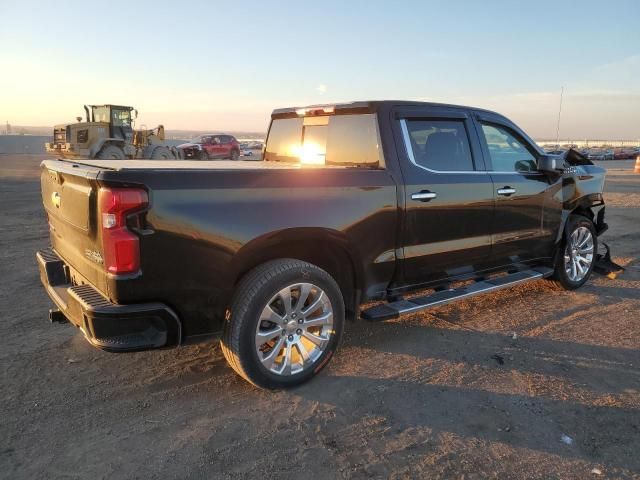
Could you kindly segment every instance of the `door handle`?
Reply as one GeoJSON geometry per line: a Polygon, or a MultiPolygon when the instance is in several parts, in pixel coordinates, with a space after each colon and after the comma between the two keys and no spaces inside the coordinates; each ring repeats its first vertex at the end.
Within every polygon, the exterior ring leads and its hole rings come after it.
{"type": "Polygon", "coordinates": [[[425,202],[427,202],[437,197],[437,194],[433,192],[427,191],[422,191],[420,192],[414,193],[411,195],[411,199],[414,200],[425,202]]]}
{"type": "Polygon", "coordinates": [[[505,187],[498,189],[497,192],[500,195],[505,196],[509,196],[515,193],[516,193],[516,189],[512,188],[508,186],[505,186],[505,187]]]}

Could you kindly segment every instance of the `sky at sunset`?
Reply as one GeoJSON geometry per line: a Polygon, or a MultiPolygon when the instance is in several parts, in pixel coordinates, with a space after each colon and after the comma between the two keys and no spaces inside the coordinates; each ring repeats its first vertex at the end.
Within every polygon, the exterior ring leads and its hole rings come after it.
{"type": "Polygon", "coordinates": [[[640,1],[461,1],[303,1],[171,2],[121,1],[101,2],[0,0],[0,121],[20,125],[49,125],[71,121],[82,112],[83,103],[133,105],[141,112],[137,123],[152,126],[162,122],[169,129],[219,129],[265,131],[271,109],[287,106],[369,99],[408,99],[467,104],[496,110],[505,114],[537,138],[555,138],[561,85],[565,88],[561,127],[561,138],[640,139],[640,1]]]}

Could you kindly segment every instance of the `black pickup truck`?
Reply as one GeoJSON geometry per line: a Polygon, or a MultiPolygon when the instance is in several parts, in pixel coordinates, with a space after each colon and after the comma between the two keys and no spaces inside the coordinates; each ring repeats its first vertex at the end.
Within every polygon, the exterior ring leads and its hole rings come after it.
{"type": "Polygon", "coordinates": [[[598,235],[605,230],[603,196],[604,170],[572,151],[561,157],[546,155],[521,129],[501,115],[477,108],[399,101],[377,101],[274,110],[262,162],[98,160],[49,160],[42,162],[41,179],[43,201],[50,227],[51,248],[37,253],[42,282],[57,307],[49,313],[53,321],[71,321],[93,345],[113,352],[170,347],[220,336],[224,354],[234,370],[257,386],[274,388],[296,385],[312,377],[327,364],[337,347],[347,319],[383,320],[482,293],[545,277],[568,289],[580,287],[593,271],[598,235]]]}

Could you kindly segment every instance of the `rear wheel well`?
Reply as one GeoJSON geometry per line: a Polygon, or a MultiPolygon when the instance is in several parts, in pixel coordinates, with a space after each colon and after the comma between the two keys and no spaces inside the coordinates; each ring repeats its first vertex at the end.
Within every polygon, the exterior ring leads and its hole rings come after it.
{"type": "Polygon", "coordinates": [[[246,274],[258,266],[275,259],[294,259],[310,263],[326,271],[336,282],[340,288],[346,309],[351,314],[357,312],[359,296],[358,298],[357,281],[353,261],[345,248],[335,242],[327,241],[318,242],[315,238],[312,246],[307,242],[283,242],[261,250],[255,254],[251,255],[251,259],[243,262],[237,267],[234,283],[234,288],[246,274]]]}

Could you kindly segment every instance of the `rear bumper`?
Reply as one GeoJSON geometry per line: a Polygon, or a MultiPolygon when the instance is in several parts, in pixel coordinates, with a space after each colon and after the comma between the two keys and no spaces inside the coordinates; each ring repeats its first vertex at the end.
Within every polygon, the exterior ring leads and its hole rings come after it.
{"type": "Polygon", "coordinates": [[[72,285],[69,280],[69,268],[59,256],[51,249],[37,252],[36,256],[39,267],[41,280],[49,296],[69,322],[80,329],[91,344],[99,348],[110,351],[128,351],[152,349],[179,345],[181,337],[181,324],[175,313],[167,306],[159,302],[122,305],[112,303],[90,285],[72,285]]]}

